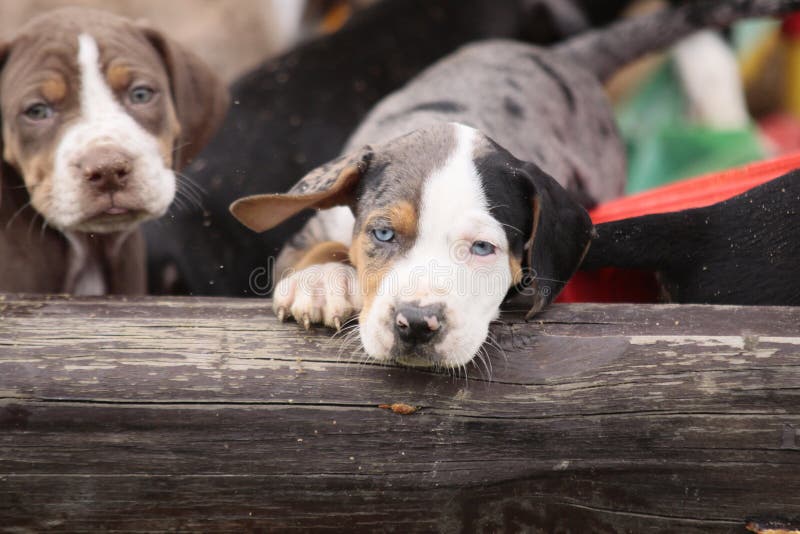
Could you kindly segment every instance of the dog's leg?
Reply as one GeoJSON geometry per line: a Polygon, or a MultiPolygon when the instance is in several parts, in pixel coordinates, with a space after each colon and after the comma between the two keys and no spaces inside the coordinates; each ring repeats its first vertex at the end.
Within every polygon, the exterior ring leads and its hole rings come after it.
{"type": "Polygon", "coordinates": [[[310,250],[316,246],[328,242],[336,242],[348,246],[351,241],[354,222],[353,214],[348,207],[338,207],[320,211],[309,220],[300,231],[290,238],[277,257],[272,273],[273,280],[278,281],[286,277],[288,271],[298,271],[298,265],[310,250]]]}
{"type": "Polygon", "coordinates": [[[348,208],[336,208],[321,212],[311,219],[306,225],[284,248],[278,258],[273,274],[275,280],[279,280],[273,295],[273,308],[280,321],[291,315],[308,330],[313,322],[340,329],[343,322],[358,312],[361,307],[361,295],[358,287],[356,271],[349,261],[349,249],[346,243],[352,234],[353,218],[348,208]]]}
{"type": "Polygon", "coordinates": [[[273,308],[278,318],[282,320],[291,315],[308,330],[313,323],[320,323],[340,330],[343,322],[357,313],[361,307],[361,299],[355,268],[348,262],[348,249],[344,244],[335,242],[324,242],[316,245],[306,252],[298,262],[295,270],[286,271],[286,276],[277,284],[273,297],[273,308]]]}

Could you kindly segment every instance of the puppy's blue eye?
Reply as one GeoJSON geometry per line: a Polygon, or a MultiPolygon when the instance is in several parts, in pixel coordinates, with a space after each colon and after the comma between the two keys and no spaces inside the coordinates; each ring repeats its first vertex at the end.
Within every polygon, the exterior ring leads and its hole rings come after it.
{"type": "Polygon", "coordinates": [[[132,88],[129,92],[129,99],[132,104],[145,104],[151,101],[155,94],[155,91],[151,88],[147,86],[137,86],[132,88]]]}
{"type": "Polygon", "coordinates": [[[383,242],[389,242],[395,239],[395,232],[390,228],[377,228],[371,231],[376,240],[383,242]]]}
{"type": "Polygon", "coordinates": [[[483,241],[476,241],[472,243],[470,250],[471,253],[478,256],[487,256],[493,254],[497,248],[493,244],[483,241]]]}
{"type": "Polygon", "coordinates": [[[40,121],[48,119],[52,117],[54,113],[53,107],[48,104],[40,102],[41,103],[35,103],[24,110],[24,115],[29,119],[33,121],[40,121]]]}

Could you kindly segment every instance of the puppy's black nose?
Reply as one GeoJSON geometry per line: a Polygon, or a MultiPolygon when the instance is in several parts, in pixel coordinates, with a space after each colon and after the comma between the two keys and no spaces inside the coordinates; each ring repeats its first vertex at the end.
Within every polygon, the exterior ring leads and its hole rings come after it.
{"type": "Polygon", "coordinates": [[[407,304],[398,307],[395,317],[395,333],[400,340],[408,344],[415,345],[426,343],[430,341],[439,334],[443,327],[443,305],[432,305],[423,307],[411,304],[407,304]]]}
{"type": "Polygon", "coordinates": [[[122,150],[111,147],[96,147],[87,152],[78,164],[83,175],[92,187],[103,193],[111,193],[123,189],[132,170],[132,158],[122,150]]]}

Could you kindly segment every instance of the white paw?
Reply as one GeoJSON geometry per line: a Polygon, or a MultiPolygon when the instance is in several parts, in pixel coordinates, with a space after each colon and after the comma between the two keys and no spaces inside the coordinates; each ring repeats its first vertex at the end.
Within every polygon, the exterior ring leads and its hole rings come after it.
{"type": "Polygon", "coordinates": [[[281,322],[290,315],[307,329],[313,324],[323,324],[338,330],[345,321],[357,313],[361,309],[362,301],[358,285],[355,267],[341,263],[333,262],[311,266],[287,276],[277,284],[273,297],[273,309],[281,322]]]}

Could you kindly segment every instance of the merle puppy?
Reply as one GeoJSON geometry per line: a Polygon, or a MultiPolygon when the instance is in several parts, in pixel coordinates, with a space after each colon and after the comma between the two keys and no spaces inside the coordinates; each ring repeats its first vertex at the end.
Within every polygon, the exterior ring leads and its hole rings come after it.
{"type": "Polygon", "coordinates": [[[665,299],[672,302],[691,303],[759,305],[800,305],[800,171],[797,170],[730,199],[707,207],[638,217],[602,224],[596,227],[598,234],[582,266],[586,270],[609,267],[656,271],[665,299]]]}
{"type": "Polygon", "coordinates": [[[777,14],[800,7],[800,0],[700,1],[621,23],[547,49],[510,41],[490,41],[472,44],[432,66],[405,87],[384,99],[355,132],[341,157],[311,172],[285,195],[267,194],[241,199],[232,205],[233,214],[251,229],[264,232],[306,208],[328,209],[312,219],[281,253],[275,273],[282,278],[272,302],[279,317],[292,316],[308,328],[313,322],[337,327],[354,312],[359,314],[360,337],[367,354],[379,360],[393,360],[410,365],[456,368],[471,360],[481,347],[509,289],[523,289],[531,296],[531,315],[553,300],[578,266],[590,243],[593,228],[585,211],[573,196],[601,202],[621,194],[625,179],[625,154],[601,81],[619,67],[645,53],[665,46],[699,28],[725,25],[745,16],[777,14]]]}
{"type": "Polygon", "coordinates": [[[205,210],[172,214],[169,221],[147,228],[151,291],[234,296],[252,295],[251,280],[254,286],[269,287],[267,259],[278,252],[288,237],[300,228],[307,217],[298,217],[281,228],[259,235],[248,231],[229,217],[228,206],[233,200],[247,194],[286,191],[306,172],[338,155],[352,131],[380,98],[397,88],[433,62],[467,42],[493,37],[509,37],[542,44],[613,19],[630,0],[609,0],[599,4],[591,0],[383,0],[371,8],[356,14],[340,32],[304,44],[287,54],[267,62],[235,83],[231,90],[233,104],[219,134],[199,158],[184,173],[207,193],[202,200],[205,210]]]}

